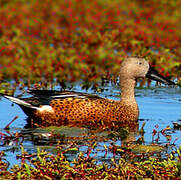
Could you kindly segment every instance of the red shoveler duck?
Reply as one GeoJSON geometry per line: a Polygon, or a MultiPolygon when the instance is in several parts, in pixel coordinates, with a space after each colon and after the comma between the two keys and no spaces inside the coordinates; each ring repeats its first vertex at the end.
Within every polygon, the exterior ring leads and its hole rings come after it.
{"type": "Polygon", "coordinates": [[[108,128],[131,126],[138,124],[139,111],[137,103],[135,99],[135,95],[134,90],[136,83],[136,78],[145,78],[145,77],[170,85],[175,85],[175,83],[162,76],[152,69],[149,64],[144,58],[132,57],[128,57],[121,63],[120,70],[120,79],[121,99],[117,101],[100,97],[99,96],[85,93],[66,91],[42,90],[29,90],[29,93],[33,95],[32,97],[28,98],[18,98],[6,95],[2,95],[6,98],[19,105],[33,123],[42,126],[59,126],[64,125],[79,126],[86,127],[84,126],[97,127],[110,127],[108,128]]]}

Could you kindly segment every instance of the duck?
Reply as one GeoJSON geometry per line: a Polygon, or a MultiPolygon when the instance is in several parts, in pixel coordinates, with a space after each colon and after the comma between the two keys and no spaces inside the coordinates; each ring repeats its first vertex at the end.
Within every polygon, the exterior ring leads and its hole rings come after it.
{"type": "Polygon", "coordinates": [[[27,116],[33,127],[34,125],[43,127],[54,126],[71,126],[101,128],[111,128],[128,127],[135,128],[138,124],[139,112],[139,108],[135,98],[135,89],[136,83],[138,78],[147,78],[163,83],[167,85],[175,85],[175,83],[160,74],[150,66],[146,59],[141,57],[135,57],[131,57],[127,57],[121,62],[120,67],[119,75],[121,96],[120,100],[114,100],[101,97],[97,95],[79,92],[71,91],[43,90],[35,90],[31,89],[27,92],[33,96],[26,98],[19,98],[11,96],[4,94],[0,94],[14,103],[18,104],[27,116]]]}

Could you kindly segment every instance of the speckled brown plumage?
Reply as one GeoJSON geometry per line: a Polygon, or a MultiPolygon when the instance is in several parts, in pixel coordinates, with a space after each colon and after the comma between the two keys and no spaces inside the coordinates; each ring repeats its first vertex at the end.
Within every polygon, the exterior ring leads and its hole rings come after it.
{"type": "Polygon", "coordinates": [[[100,127],[117,128],[125,126],[129,126],[133,129],[138,126],[137,119],[138,121],[139,112],[137,104],[135,99],[134,88],[136,84],[136,79],[141,77],[142,78],[146,77],[171,85],[175,85],[175,83],[167,79],[160,75],[154,70],[151,68],[146,60],[142,58],[133,57],[129,57],[124,60],[121,64],[120,69],[120,77],[121,99],[118,101],[102,98],[98,96],[84,93],[66,91],[62,92],[49,90],[31,90],[28,92],[34,96],[27,98],[21,99],[6,95],[3,96],[14,102],[19,105],[23,110],[30,118],[32,124],[38,124],[41,126],[53,126],[51,125],[59,126],[64,125],[79,126],[100,127]]]}
{"type": "Polygon", "coordinates": [[[135,124],[136,121],[138,116],[138,108],[137,106],[127,105],[119,101],[115,101],[102,98],[90,98],[86,97],[88,98],[75,98],[55,99],[50,101],[50,106],[54,109],[54,113],[41,113],[37,111],[35,113],[36,117],[40,117],[41,116],[42,121],[42,125],[48,126],[53,125],[59,126],[64,125],[87,126],[97,127],[99,126],[106,127],[127,126],[132,125],[130,124],[135,124]]]}

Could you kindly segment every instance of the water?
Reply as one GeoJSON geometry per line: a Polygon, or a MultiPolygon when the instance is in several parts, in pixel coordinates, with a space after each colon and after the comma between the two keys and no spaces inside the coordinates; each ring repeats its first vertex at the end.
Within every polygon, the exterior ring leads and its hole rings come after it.
{"type": "MultiPolygon", "coordinates": [[[[150,88],[145,88],[141,89],[137,88],[136,91],[136,97],[140,110],[139,123],[140,129],[144,123],[146,123],[144,127],[145,132],[144,137],[145,144],[151,144],[153,139],[152,140],[152,135],[153,129],[160,131],[168,126],[171,128],[165,132],[167,136],[165,136],[160,133],[159,144],[167,144],[168,142],[173,143],[177,146],[181,145],[181,130],[173,129],[173,122],[181,123],[181,91],[179,88],[159,87],[154,87],[150,88]],[[170,138],[168,141],[168,136],[170,138]]],[[[0,132],[7,134],[12,134],[16,132],[20,132],[24,131],[28,134],[32,134],[32,132],[23,128],[26,124],[26,120],[27,116],[23,112],[18,105],[14,104],[13,107],[11,102],[4,98],[0,98],[0,132]],[[15,116],[19,116],[10,126],[10,132],[3,129],[15,116]]],[[[11,165],[20,163],[20,160],[16,160],[16,155],[21,153],[20,143],[16,143],[15,141],[11,141],[7,144],[3,146],[1,141],[0,151],[6,151],[6,160],[10,162],[11,165]]],[[[101,93],[98,93],[100,96],[112,99],[118,100],[119,90],[118,86],[113,87],[109,83],[106,88],[107,90],[101,93]]],[[[105,153],[105,145],[108,146],[113,141],[109,140],[106,142],[100,142],[91,154],[97,155],[97,159],[102,159],[105,153]]],[[[36,152],[37,147],[41,145],[45,142],[38,144],[31,140],[31,138],[25,138],[22,144],[27,152],[31,153],[36,152]]],[[[84,146],[82,145],[79,150],[82,151],[87,151],[86,141],[84,146]]],[[[72,90],[85,92],[79,88],[79,84],[72,90]]],[[[117,145],[121,145],[122,141],[118,140],[114,142],[117,145]]],[[[113,154],[108,154],[107,159],[111,158],[113,154]]],[[[21,93],[18,89],[15,94],[19,94],[21,93]]],[[[134,137],[136,139],[139,137],[137,133],[134,137]]],[[[74,136],[72,129],[69,133],[74,136]]],[[[88,93],[93,93],[93,91],[89,89],[88,93]]],[[[70,155],[71,159],[74,156],[70,155]]],[[[80,136],[76,134],[75,136],[80,136]]],[[[100,134],[101,136],[105,134],[100,134]]],[[[81,131],[80,134],[81,137],[81,131]]]]}

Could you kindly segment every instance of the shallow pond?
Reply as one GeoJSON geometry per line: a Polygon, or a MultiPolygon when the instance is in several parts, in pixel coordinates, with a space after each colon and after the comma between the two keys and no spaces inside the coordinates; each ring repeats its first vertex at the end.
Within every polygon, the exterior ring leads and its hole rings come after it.
{"type": "MultiPolygon", "coordinates": [[[[156,133],[155,138],[159,137],[156,143],[162,145],[169,144],[173,144],[177,146],[181,145],[181,130],[177,129],[174,129],[173,123],[175,122],[181,124],[181,92],[180,88],[166,87],[156,87],[154,86],[150,88],[136,88],[136,97],[139,107],[140,111],[139,122],[139,127],[142,127],[143,123],[146,123],[144,127],[145,134],[144,135],[144,144],[148,145],[153,143],[152,133],[154,129],[158,132],[159,130],[160,134],[156,133]],[[161,130],[165,129],[168,125],[170,127],[164,132],[166,133],[161,133],[161,130]]],[[[0,132],[5,134],[10,135],[16,132],[24,132],[26,138],[24,139],[22,143],[24,147],[27,152],[32,153],[36,151],[37,147],[43,147],[51,152],[54,146],[46,146],[47,139],[46,139],[48,135],[46,131],[42,130],[30,130],[23,127],[26,125],[26,115],[22,111],[19,106],[14,103],[13,107],[11,102],[4,98],[0,98],[0,132]],[[45,141],[41,141],[35,143],[36,135],[42,134],[42,131],[46,136],[45,141]],[[8,131],[4,130],[4,128],[15,116],[19,116],[10,126],[10,130],[8,131]],[[28,138],[28,135],[33,135],[34,138],[28,138]]],[[[21,153],[20,143],[16,143],[12,139],[7,143],[3,145],[4,141],[1,141],[0,151],[5,151],[6,155],[6,160],[12,164],[18,164],[20,161],[16,159],[16,155],[21,153]]],[[[98,143],[97,148],[95,148],[93,153],[99,160],[104,159],[105,150],[105,146],[109,146],[110,143],[113,143],[117,145],[121,145],[122,141],[120,140],[113,141],[108,139],[106,142],[100,140],[98,143]]],[[[119,100],[119,87],[108,84],[105,91],[97,94],[103,97],[119,100]]],[[[80,136],[89,131],[86,129],[71,129],[67,128],[61,129],[61,127],[58,131],[59,133],[68,137],[76,137],[80,136]]],[[[86,138],[80,140],[82,144],[78,151],[86,151],[87,149],[86,143],[89,135],[87,133],[86,138]]],[[[140,135],[137,133],[131,136],[134,140],[138,139],[140,135]]],[[[72,90],[86,92],[82,90],[81,91],[78,85],[72,90]]],[[[100,136],[106,136],[107,132],[103,132],[97,135],[100,136]]],[[[21,91],[17,89],[15,95],[21,94],[21,91]]],[[[108,160],[112,157],[112,153],[111,155],[106,156],[108,160]]],[[[94,93],[91,89],[87,93],[94,93]]],[[[73,157],[71,153],[69,157],[73,157]]],[[[2,134],[0,137],[3,138],[2,134]]]]}

